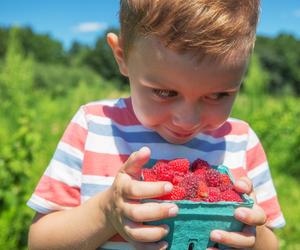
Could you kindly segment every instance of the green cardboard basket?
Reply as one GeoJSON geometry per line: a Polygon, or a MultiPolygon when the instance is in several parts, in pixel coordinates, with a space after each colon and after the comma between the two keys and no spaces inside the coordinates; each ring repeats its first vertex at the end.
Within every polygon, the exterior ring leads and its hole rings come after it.
{"type": "MultiPolygon", "coordinates": [[[[155,225],[167,224],[170,229],[169,234],[163,239],[168,242],[169,246],[168,249],[173,250],[204,250],[208,247],[212,247],[216,244],[210,240],[210,232],[215,229],[219,229],[234,232],[241,231],[244,225],[239,221],[234,218],[234,210],[238,207],[253,207],[253,201],[248,195],[242,194],[243,202],[197,202],[186,200],[175,201],[155,200],[145,200],[145,202],[149,201],[162,203],[163,202],[171,202],[177,204],[179,211],[176,217],[146,223],[144,224],[155,225]]],[[[234,181],[227,167],[223,166],[212,166],[222,173],[227,173],[232,181],[234,181]]],[[[218,249],[224,249],[227,247],[219,244],[218,249]]]]}

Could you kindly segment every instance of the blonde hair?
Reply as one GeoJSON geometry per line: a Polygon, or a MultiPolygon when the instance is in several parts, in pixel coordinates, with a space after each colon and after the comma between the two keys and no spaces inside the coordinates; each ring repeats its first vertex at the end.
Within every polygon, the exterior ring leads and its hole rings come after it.
{"type": "Polygon", "coordinates": [[[259,15],[259,0],[120,0],[120,23],[121,29],[120,33],[126,58],[135,40],[141,36],[155,36],[160,39],[163,45],[180,53],[192,52],[200,60],[205,56],[209,56],[213,58],[223,59],[235,54],[234,52],[238,50],[240,55],[248,56],[251,52],[255,42],[256,27],[259,15]]]}

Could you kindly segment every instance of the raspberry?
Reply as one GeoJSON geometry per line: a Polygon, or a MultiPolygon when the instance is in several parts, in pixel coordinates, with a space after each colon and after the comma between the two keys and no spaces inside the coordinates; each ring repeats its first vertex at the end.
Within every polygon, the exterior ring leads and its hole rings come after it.
{"type": "Polygon", "coordinates": [[[202,160],[202,159],[199,158],[197,159],[192,163],[191,168],[191,169],[193,172],[197,170],[198,169],[203,169],[208,170],[208,169],[210,166],[207,161],[202,160]]]}
{"type": "Polygon", "coordinates": [[[205,182],[203,181],[199,181],[198,185],[198,189],[196,197],[199,198],[206,198],[208,195],[208,188],[205,182]]]}
{"type": "Polygon", "coordinates": [[[187,174],[184,178],[179,184],[180,186],[184,188],[186,192],[185,197],[185,199],[192,199],[196,197],[197,195],[199,183],[201,180],[201,178],[197,175],[187,174]]]}
{"type": "Polygon", "coordinates": [[[157,162],[154,166],[153,169],[154,174],[157,176],[157,180],[162,181],[172,181],[174,176],[174,171],[170,171],[170,169],[168,165],[168,161],[162,160],[158,161],[157,162]]]}
{"type": "Polygon", "coordinates": [[[143,169],[142,172],[142,176],[144,181],[157,181],[157,177],[153,171],[152,169],[143,169]]]}
{"type": "Polygon", "coordinates": [[[174,170],[172,171],[187,173],[189,170],[190,163],[187,159],[183,158],[179,158],[174,160],[169,161],[168,166],[169,164],[170,169],[174,170]]]}
{"type": "Polygon", "coordinates": [[[241,202],[243,201],[239,193],[238,193],[234,190],[231,189],[227,190],[223,192],[221,192],[220,196],[221,200],[226,201],[241,202]]]}
{"type": "Polygon", "coordinates": [[[173,186],[173,188],[171,192],[170,193],[160,197],[158,197],[158,199],[165,200],[182,200],[185,196],[185,189],[183,187],[177,186],[173,186]]]}
{"type": "Polygon", "coordinates": [[[198,168],[200,169],[197,169],[192,173],[199,176],[201,176],[201,177],[205,182],[205,177],[206,179],[205,175],[207,171],[207,170],[203,168],[198,168]]]}
{"type": "Polygon", "coordinates": [[[225,174],[221,174],[220,177],[220,185],[219,187],[221,192],[223,192],[229,189],[232,189],[233,185],[231,180],[229,176],[225,174]]]}
{"type": "Polygon", "coordinates": [[[208,170],[205,175],[207,184],[211,187],[215,187],[219,186],[220,182],[220,172],[219,172],[216,170],[211,168],[211,169],[208,170]]]}
{"type": "Polygon", "coordinates": [[[220,191],[223,192],[225,191],[233,188],[233,185],[231,184],[223,184],[221,183],[219,187],[220,191]]]}
{"type": "Polygon", "coordinates": [[[221,184],[226,184],[227,185],[232,184],[232,183],[229,176],[225,174],[220,174],[220,180],[221,184]]]}
{"type": "Polygon", "coordinates": [[[182,172],[174,172],[174,177],[172,181],[172,184],[177,185],[184,179],[185,174],[182,172]]]}
{"type": "Polygon", "coordinates": [[[217,202],[221,200],[220,195],[221,194],[220,190],[216,187],[208,187],[208,197],[204,199],[204,201],[209,202],[217,202]]]}

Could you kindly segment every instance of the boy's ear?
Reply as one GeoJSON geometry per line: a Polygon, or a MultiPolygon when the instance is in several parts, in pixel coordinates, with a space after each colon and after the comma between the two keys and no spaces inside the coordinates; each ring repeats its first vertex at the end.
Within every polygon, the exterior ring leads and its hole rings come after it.
{"type": "Polygon", "coordinates": [[[107,42],[108,44],[111,48],[115,59],[119,67],[120,72],[125,76],[128,76],[128,72],[127,65],[125,58],[121,40],[116,34],[112,33],[108,33],[107,36],[107,42]]]}

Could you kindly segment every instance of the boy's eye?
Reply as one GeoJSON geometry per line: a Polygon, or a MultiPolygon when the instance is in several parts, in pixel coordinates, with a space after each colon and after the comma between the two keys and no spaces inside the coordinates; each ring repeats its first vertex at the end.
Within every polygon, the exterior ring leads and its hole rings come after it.
{"type": "Polygon", "coordinates": [[[178,93],[176,91],[161,89],[152,89],[152,92],[157,96],[161,98],[168,98],[177,96],[178,93]]]}
{"type": "Polygon", "coordinates": [[[216,93],[205,96],[204,98],[208,100],[216,101],[220,100],[225,97],[230,95],[228,94],[230,93],[224,92],[220,93],[216,93]]]}

